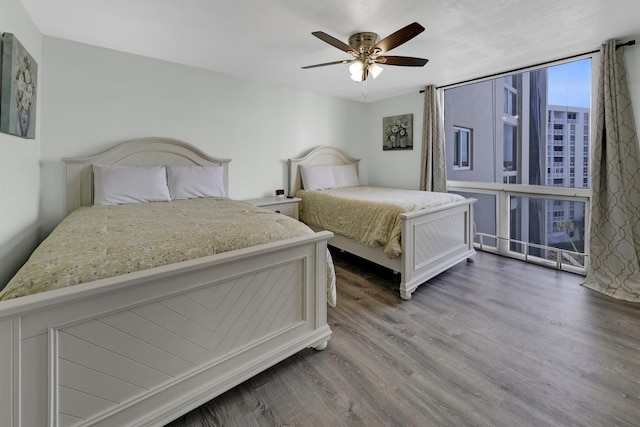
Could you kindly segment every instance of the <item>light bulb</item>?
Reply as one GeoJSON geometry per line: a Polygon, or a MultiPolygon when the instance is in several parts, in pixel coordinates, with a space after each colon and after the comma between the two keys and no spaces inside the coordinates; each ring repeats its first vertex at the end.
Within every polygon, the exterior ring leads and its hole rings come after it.
{"type": "Polygon", "coordinates": [[[369,67],[368,69],[374,79],[378,77],[382,72],[384,69],[375,63],[372,63],[369,67]]]}
{"type": "Polygon", "coordinates": [[[350,65],[349,70],[352,75],[361,75],[362,73],[363,67],[363,63],[358,60],[356,60],[350,65]]]}
{"type": "Polygon", "coordinates": [[[349,70],[351,74],[351,79],[357,82],[361,82],[363,78],[363,64],[360,60],[356,60],[350,65],[349,70]]]}

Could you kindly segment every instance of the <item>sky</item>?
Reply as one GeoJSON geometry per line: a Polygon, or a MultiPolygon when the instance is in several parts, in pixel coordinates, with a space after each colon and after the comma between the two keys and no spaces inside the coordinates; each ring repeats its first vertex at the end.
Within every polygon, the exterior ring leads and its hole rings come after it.
{"type": "Polygon", "coordinates": [[[585,59],[548,68],[548,97],[547,104],[554,105],[590,108],[591,82],[591,59],[585,59]]]}

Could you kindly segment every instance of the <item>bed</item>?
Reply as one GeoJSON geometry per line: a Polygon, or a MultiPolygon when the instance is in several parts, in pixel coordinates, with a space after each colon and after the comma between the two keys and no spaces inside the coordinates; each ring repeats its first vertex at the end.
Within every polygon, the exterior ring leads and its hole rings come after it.
{"type": "MultiPolygon", "coordinates": [[[[75,285],[0,301],[0,426],[73,426],[78,425],[121,426],[128,425],[161,426],[297,352],[306,348],[325,349],[331,334],[327,321],[327,241],[332,233],[307,230],[304,234],[279,240],[103,278],[75,285]]],[[[228,160],[211,157],[185,142],[163,138],[146,138],[126,142],[96,156],[64,159],[67,166],[67,207],[71,214],[81,211],[94,202],[93,172],[97,165],[114,166],[194,165],[219,167],[224,191],[228,194],[228,160]]],[[[229,201],[242,205],[243,215],[277,215],[276,221],[294,220],[244,203],[229,201]]]]}
{"type": "MultiPolygon", "coordinates": [[[[329,239],[329,245],[353,254],[388,268],[400,274],[400,298],[408,300],[417,287],[443,271],[464,260],[473,261],[475,253],[473,246],[473,205],[476,199],[457,197],[457,200],[449,200],[434,206],[397,213],[398,223],[399,250],[395,251],[383,246],[346,236],[335,230],[331,230],[335,235],[329,239]]],[[[322,171],[332,167],[338,180],[338,171],[345,186],[359,186],[358,171],[359,160],[333,146],[320,146],[303,157],[289,160],[289,182],[290,194],[302,199],[300,207],[300,218],[314,229],[324,229],[310,220],[311,199],[305,200],[305,196],[311,196],[314,191],[305,191],[303,183],[303,170],[310,176],[316,175],[314,188],[333,188],[335,181],[329,183],[325,182],[326,174],[322,171]]],[[[316,205],[326,211],[324,216],[330,216],[334,206],[327,196],[316,201],[316,205]]],[[[314,198],[324,197],[318,194],[314,198]]]]}

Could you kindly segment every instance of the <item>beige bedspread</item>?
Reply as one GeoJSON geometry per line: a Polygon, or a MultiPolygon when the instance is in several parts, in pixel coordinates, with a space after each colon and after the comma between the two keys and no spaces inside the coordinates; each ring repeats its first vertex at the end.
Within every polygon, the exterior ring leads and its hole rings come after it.
{"type": "MultiPolygon", "coordinates": [[[[66,217],[51,234],[34,252],[28,261],[0,293],[0,300],[14,298],[30,294],[64,287],[238,249],[297,236],[314,233],[306,225],[291,218],[241,202],[227,199],[205,198],[190,200],[79,208],[66,217]]],[[[335,280],[333,265],[329,258],[327,296],[330,305],[335,305],[335,280]]]]}
{"type": "Polygon", "coordinates": [[[294,196],[302,198],[300,209],[300,219],[309,226],[325,229],[355,240],[372,247],[382,246],[386,256],[393,259],[401,254],[401,222],[399,214],[464,200],[462,196],[456,194],[419,191],[370,186],[358,186],[314,191],[299,190],[294,196]]]}

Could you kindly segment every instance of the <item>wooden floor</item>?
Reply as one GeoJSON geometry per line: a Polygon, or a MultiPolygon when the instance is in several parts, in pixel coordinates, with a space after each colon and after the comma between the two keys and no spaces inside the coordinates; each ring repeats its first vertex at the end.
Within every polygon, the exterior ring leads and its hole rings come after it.
{"type": "Polygon", "coordinates": [[[579,286],[583,277],[479,252],[474,263],[461,263],[417,289],[410,302],[399,299],[397,277],[385,270],[347,255],[334,252],[338,281],[338,307],[329,309],[328,318],[333,335],[326,350],[319,352],[308,348],[173,422],[170,426],[587,426],[640,426],[640,304],[624,303],[579,286]]]}

